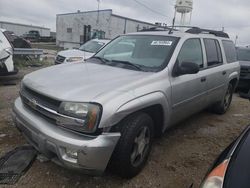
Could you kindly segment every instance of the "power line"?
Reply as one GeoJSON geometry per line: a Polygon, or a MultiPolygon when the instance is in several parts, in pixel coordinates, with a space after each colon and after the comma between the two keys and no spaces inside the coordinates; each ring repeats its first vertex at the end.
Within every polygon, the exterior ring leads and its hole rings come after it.
{"type": "Polygon", "coordinates": [[[168,16],[163,14],[162,13],[157,11],[142,3],[137,0],[134,0],[135,2],[147,9],[155,13],[164,17],[167,17],[168,19],[168,16]]]}

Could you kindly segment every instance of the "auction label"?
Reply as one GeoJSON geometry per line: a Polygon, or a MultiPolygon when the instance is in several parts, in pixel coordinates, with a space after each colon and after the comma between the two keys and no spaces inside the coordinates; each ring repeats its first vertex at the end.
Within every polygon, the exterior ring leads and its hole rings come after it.
{"type": "Polygon", "coordinates": [[[173,42],[171,41],[152,41],[151,45],[158,46],[171,46],[173,42]]]}

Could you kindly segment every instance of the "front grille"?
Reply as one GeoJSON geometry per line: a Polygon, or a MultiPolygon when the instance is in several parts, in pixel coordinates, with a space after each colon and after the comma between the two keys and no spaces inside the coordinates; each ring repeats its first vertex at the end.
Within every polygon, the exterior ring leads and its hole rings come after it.
{"type": "Polygon", "coordinates": [[[23,101],[27,103],[32,100],[34,100],[39,104],[50,109],[55,110],[53,111],[58,111],[59,107],[61,103],[61,101],[56,100],[41,94],[25,86],[23,86],[23,87],[20,94],[23,101]]]}
{"type": "Polygon", "coordinates": [[[58,55],[57,54],[56,61],[62,63],[65,61],[66,57],[65,57],[58,55]]]}
{"type": "Polygon", "coordinates": [[[250,68],[245,67],[241,67],[240,77],[241,75],[241,77],[245,77],[249,75],[250,75],[250,68]]]}
{"type": "Polygon", "coordinates": [[[57,116],[50,112],[50,110],[57,112],[59,108],[61,102],[57,100],[53,99],[36,92],[37,91],[32,90],[25,86],[23,86],[21,92],[20,91],[20,96],[24,105],[30,110],[54,124],[56,124],[57,116]],[[39,106],[43,106],[44,108],[42,108],[39,106]],[[49,110],[43,109],[45,108],[46,108],[49,110]]]}

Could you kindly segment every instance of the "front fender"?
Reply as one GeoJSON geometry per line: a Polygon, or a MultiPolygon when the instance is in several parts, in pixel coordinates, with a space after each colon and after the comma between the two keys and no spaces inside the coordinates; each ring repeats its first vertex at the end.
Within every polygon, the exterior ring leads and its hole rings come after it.
{"type": "Polygon", "coordinates": [[[166,129],[170,118],[169,117],[170,112],[169,103],[165,95],[161,92],[154,92],[136,98],[121,105],[117,110],[111,119],[111,124],[114,125],[118,123],[123,119],[129,115],[133,113],[149,107],[155,105],[161,105],[161,106],[163,110],[163,121],[164,121],[163,131],[166,129]]]}

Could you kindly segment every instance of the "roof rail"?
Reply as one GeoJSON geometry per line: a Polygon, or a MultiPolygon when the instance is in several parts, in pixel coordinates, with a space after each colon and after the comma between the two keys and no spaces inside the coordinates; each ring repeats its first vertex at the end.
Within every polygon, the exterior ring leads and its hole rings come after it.
{"type": "Polygon", "coordinates": [[[140,30],[140,32],[153,31],[167,31],[171,29],[172,28],[166,27],[150,27],[152,28],[147,28],[140,30]]]}
{"type": "Polygon", "coordinates": [[[192,27],[186,31],[186,33],[197,34],[203,33],[212,34],[218,37],[229,38],[229,35],[226,33],[222,31],[211,30],[207,29],[202,29],[198,27],[192,27]]]}
{"type": "Polygon", "coordinates": [[[189,29],[185,31],[186,33],[195,34],[202,34],[200,33],[210,34],[214,35],[218,37],[229,38],[229,35],[226,33],[222,31],[211,30],[207,29],[203,29],[198,27],[192,26],[174,26],[170,27],[153,27],[145,29],[140,30],[140,32],[153,31],[169,31],[170,35],[172,32],[173,31],[178,31],[177,27],[178,28],[185,28],[189,29]]]}

